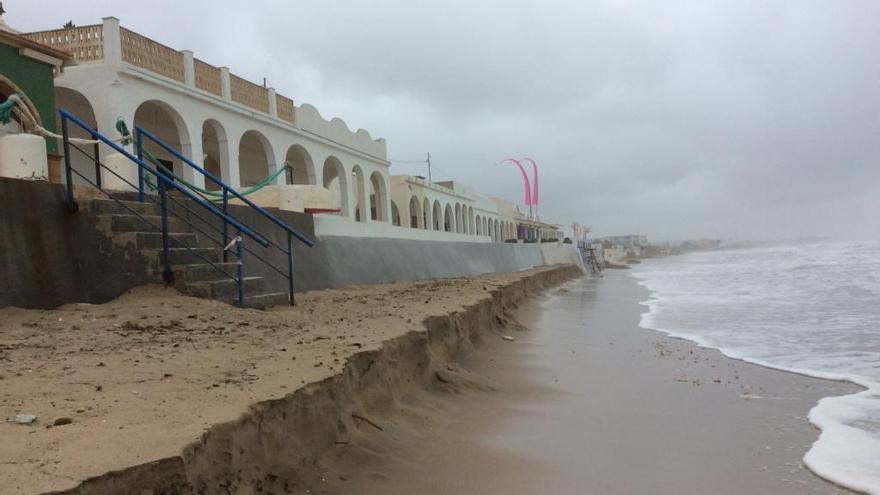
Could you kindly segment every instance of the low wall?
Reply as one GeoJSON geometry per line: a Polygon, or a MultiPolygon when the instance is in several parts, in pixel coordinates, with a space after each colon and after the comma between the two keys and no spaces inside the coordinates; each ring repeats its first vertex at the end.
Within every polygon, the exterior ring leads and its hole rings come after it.
{"type": "Polygon", "coordinates": [[[303,290],[336,287],[345,285],[410,281],[422,279],[469,276],[492,272],[514,272],[545,265],[539,246],[470,242],[421,241],[400,239],[336,237],[322,237],[310,253],[303,253],[302,263],[320,263],[321,269],[315,272],[319,279],[300,278],[297,286],[303,290]]]}
{"type": "Polygon", "coordinates": [[[565,264],[572,264],[578,266],[582,271],[586,271],[583,264],[583,260],[578,249],[571,244],[547,243],[540,243],[544,265],[565,264]]]}
{"type": "MultiPolygon", "coordinates": [[[[77,213],[67,213],[63,186],[42,182],[0,178],[0,274],[0,307],[50,308],[72,302],[103,303],[138,285],[161,282],[158,260],[142,256],[134,244],[121,242],[98,225],[98,217],[84,209],[77,213]]],[[[582,267],[576,250],[565,245],[488,243],[469,240],[435,241],[412,239],[338,236],[316,236],[312,215],[276,210],[273,214],[316,242],[311,249],[298,241],[293,244],[296,291],[318,290],[356,284],[387,283],[425,279],[470,276],[493,272],[513,272],[544,265],[568,263],[582,267]]],[[[231,206],[233,215],[279,245],[286,246],[287,235],[267,219],[244,206],[231,206]]],[[[280,293],[287,290],[287,280],[251,255],[245,255],[244,275],[263,275],[271,287],[280,293]]],[[[248,242],[249,246],[259,255],[286,273],[287,259],[283,252],[248,242]]]]}
{"type": "Polygon", "coordinates": [[[0,281],[0,307],[51,308],[70,302],[104,302],[114,298],[133,287],[154,281],[156,260],[144,259],[132,245],[119,245],[101,231],[94,216],[83,213],[68,213],[62,186],[45,182],[0,178],[0,281]]]}

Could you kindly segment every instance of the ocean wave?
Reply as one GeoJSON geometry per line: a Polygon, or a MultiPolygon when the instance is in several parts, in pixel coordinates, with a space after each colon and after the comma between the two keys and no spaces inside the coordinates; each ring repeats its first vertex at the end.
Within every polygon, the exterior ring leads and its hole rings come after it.
{"type": "Polygon", "coordinates": [[[640,326],[692,341],[700,346],[719,350],[726,356],[766,367],[823,379],[853,382],[866,389],[858,393],[821,399],[809,412],[809,421],[822,431],[804,457],[804,463],[819,476],[855,490],[880,494],[880,309],[876,304],[878,288],[874,282],[880,269],[880,251],[875,246],[837,245],[829,246],[815,245],[764,250],[757,264],[755,253],[721,252],[658,260],[632,270],[637,282],[651,291],[649,299],[641,303],[649,309],[641,317],[640,326]],[[804,276],[785,277],[797,266],[804,276]],[[827,263],[802,263],[819,257],[829,259],[827,263]],[[753,265],[744,277],[743,265],[753,265]]]}

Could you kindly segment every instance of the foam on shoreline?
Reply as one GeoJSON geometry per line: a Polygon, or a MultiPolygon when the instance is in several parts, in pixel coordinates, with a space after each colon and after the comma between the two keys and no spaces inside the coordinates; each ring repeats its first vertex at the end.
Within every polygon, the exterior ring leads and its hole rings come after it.
{"type": "Polygon", "coordinates": [[[821,398],[809,412],[808,420],[819,429],[818,437],[803,457],[804,464],[819,477],[843,487],[862,492],[875,494],[880,493],[880,478],[871,474],[880,472],[880,462],[870,471],[865,471],[864,462],[872,457],[872,452],[880,452],[880,439],[863,430],[849,426],[870,419],[866,412],[877,408],[877,399],[880,395],[880,383],[869,380],[862,376],[845,373],[832,373],[798,367],[786,366],[756,358],[734,348],[722,345],[703,335],[665,327],[658,322],[658,315],[662,312],[661,305],[665,300],[651,284],[637,272],[633,274],[639,285],[651,291],[651,297],[640,303],[649,310],[641,315],[640,326],[647,329],[659,331],[673,337],[687,340],[705,348],[716,349],[727,357],[772,369],[814,378],[851,383],[865,389],[854,394],[821,398]]]}

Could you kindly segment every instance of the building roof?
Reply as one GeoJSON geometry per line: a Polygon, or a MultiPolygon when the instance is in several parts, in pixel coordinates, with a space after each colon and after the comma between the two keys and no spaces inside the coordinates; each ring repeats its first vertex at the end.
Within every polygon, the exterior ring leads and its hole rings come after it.
{"type": "Polygon", "coordinates": [[[10,29],[4,23],[0,28],[0,42],[18,48],[21,55],[41,61],[59,68],[70,63],[73,59],[72,54],[39,43],[25,37],[10,29]]]}

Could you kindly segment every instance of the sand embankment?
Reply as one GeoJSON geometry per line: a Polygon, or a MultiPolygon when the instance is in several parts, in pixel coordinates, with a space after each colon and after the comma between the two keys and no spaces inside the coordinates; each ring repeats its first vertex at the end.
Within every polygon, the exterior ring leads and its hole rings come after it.
{"type": "Polygon", "coordinates": [[[4,416],[26,412],[40,417],[36,426],[0,424],[4,441],[0,446],[0,494],[59,493],[97,495],[115,493],[301,493],[321,484],[322,460],[338,446],[356,444],[363,431],[381,428],[380,420],[392,412],[411,389],[429,387],[453,390],[481,384],[450,362],[482,335],[510,324],[508,310],[532,292],[580,275],[578,268],[554,266],[516,273],[304,293],[297,307],[264,312],[234,308],[217,302],[182,297],[159,287],[138,289],[105,305],[72,304],[52,311],[0,309],[0,403],[4,416]],[[49,426],[62,417],[72,421],[62,426],[49,426]]]}

